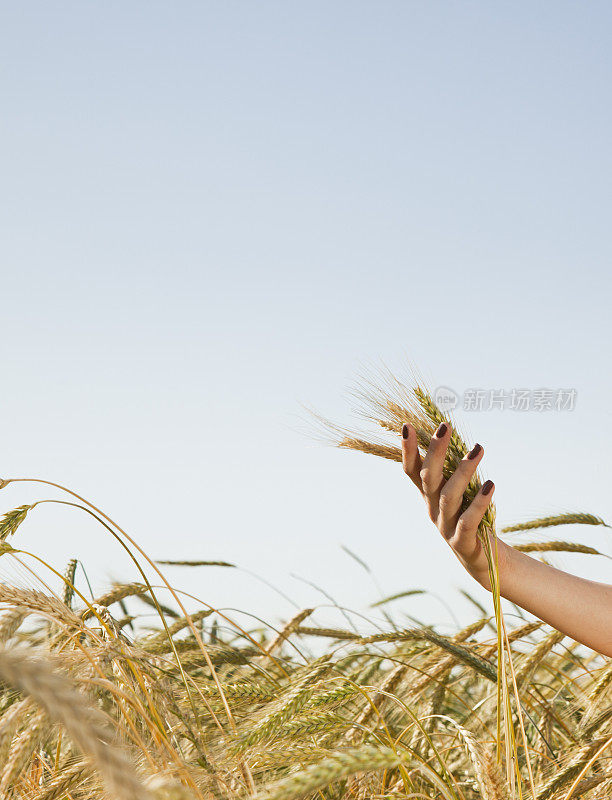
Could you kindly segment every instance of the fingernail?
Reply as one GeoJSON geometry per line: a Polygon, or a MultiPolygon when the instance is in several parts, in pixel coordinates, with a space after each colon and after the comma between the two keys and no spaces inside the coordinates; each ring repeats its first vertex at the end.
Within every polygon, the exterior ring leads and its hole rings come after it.
{"type": "Polygon", "coordinates": [[[409,437],[409,430],[408,425],[404,423],[402,427],[402,435],[403,439],[408,439],[409,437]]]}
{"type": "Polygon", "coordinates": [[[492,490],[494,486],[494,484],[491,480],[487,480],[483,485],[481,491],[483,495],[488,495],[492,490]]]}
{"type": "Polygon", "coordinates": [[[435,434],[437,438],[443,438],[445,434],[447,431],[448,427],[445,423],[441,423],[437,430],[435,434]]]}
{"type": "Polygon", "coordinates": [[[481,452],[482,448],[480,444],[476,443],[472,449],[468,454],[467,458],[471,460],[477,457],[480,452],[481,452]]]}

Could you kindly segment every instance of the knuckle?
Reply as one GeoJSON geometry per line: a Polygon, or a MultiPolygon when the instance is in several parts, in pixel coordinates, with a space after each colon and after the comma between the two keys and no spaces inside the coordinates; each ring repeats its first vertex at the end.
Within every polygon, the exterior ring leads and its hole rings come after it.
{"type": "Polygon", "coordinates": [[[452,550],[456,552],[459,555],[466,555],[469,548],[467,546],[466,539],[456,534],[447,541],[452,550]]]}
{"type": "Polygon", "coordinates": [[[440,511],[443,515],[447,516],[451,509],[452,504],[448,496],[440,496],[439,501],[439,505],[440,511]]]}
{"type": "Polygon", "coordinates": [[[464,518],[460,518],[457,523],[455,530],[455,537],[461,537],[465,536],[471,532],[472,527],[468,521],[464,518]]]}
{"type": "Polygon", "coordinates": [[[454,504],[456,500],[455,493],[445,487],[441,491],[439,501],[440,508],[445,509],[454,504]]]}

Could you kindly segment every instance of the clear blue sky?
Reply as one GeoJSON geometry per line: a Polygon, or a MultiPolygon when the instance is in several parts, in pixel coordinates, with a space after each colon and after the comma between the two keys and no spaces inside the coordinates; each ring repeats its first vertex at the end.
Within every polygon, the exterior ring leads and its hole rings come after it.
{"type": "MultiPolygon", "coordinates": [[[[585,509],[612,518],[609,484],[610,410],[610,264],[612,16],[609,3],[369,2],[147,2],[4,3],[0,40],[2,114],[1,475],[39,475],[68,484],[98,503],[122,523],[154,557],[228,559],[272,582],[302,607],[326,601],[291,573],[324,586],[341,604],[362,610],[379,595],[366,576],[340,549],[342,542],[367,561],[388,593],[414,587],[431,589],[470,617],[455,590],[472,585],[426,518],[421,502],[395,464],[323,447],[302,435],[304,402],[342,423],[352,419],[344,393],[363,363],[383,361],[401,374],[409,357],[433,382],[457,388],[574,387],[579,395],[571,413],[484,412],[465,417],[470,433],[487,447],[485,474],[495,480],[499,519],[506,522],[560,510],[585,509]]],[[[98,587],[111,576],[135,577],[118,548],[88,519],[56,506],[41,506],[21,528],[19,541],[62,565],[71,555],[81,555],[98,587]]],[[[294,607],[248,573],[216,569],[168,574],[212,604],[244,608],[273,620],[291,615],[294,607]]],[[[554,563],[588,576],[609,579],[609,562],[567,555],[554,563]]],[[[450,617],[438,600],[407,602],[405,610],[444,624],[450,617]]],[[[0,494],[3,509],[53,493],[16,486],[0,494]]],[[[610,552],[610,533],[578,529],[573,536],[610,552]]]]}

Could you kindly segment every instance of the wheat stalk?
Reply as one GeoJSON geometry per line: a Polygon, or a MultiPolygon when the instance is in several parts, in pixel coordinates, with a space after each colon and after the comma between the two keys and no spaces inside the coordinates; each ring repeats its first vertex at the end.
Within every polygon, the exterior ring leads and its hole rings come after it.
{"type": "MultiPolygon", "coordinates": [[[[50,719],[63,725],[67,732],[85,755],[90,757],[102,776],[111,794],[119,800],[151,800],[150,795],[135,775],[132,764],[112,743],[112,736],[102,716],[87,704],[84,699],[65,678],[50,668],[48,659],[36,659],[5,650],[0,650],[0,680],[34,699],[50,719]]],[[[0,784],[0,790],[6,791],[14,779],[16,773],[23,765],[18,754],[8,760],[0,784]]],[[[44,724],[44,715],[36,718],[29,730],[39,733],[44,724]]],[[[32,743],[28,740],[27,747],[32,743]]]]}

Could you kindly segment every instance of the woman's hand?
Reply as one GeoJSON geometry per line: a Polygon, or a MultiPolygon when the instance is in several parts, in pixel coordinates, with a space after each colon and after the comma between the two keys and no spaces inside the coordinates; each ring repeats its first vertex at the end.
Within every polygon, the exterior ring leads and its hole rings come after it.
{"type": "MultiPolygon", "coordinates": [[[[487,558],[477,534],[477,529],[492,498],[495,486],[491,480],[485,482],[468,507],[461,512],[463,496],[484,454],[482,446],[478,443],[459,464],[451,477],[446,480],[442,474],[446,451],[451,437],[450,426],[444,423],[440,425],[431,441],[424,459],[419,454],[416,432],[412,426],[406,423],[402,430],[402,458],[404,470],[421,492],[427,504],[430,517],[467,571],[487,590],[491,590],[487,558]]],[[[508,546],[489,532],[493,553],[497,542],[499,569],[501,573],[508,546]]]]}
{"type": "MultiPolygon", "coordinates": [[[[520,606],[558,630],[598,652],[612,658],[612,586],[584,579],[560,570],[513,548],[489,532],[492,552],[497,548],[501,596],[520,606]]],[[[477,443],[448,480],[443,477],[443,466],[451,432],[447,424],[441,424],[431,441],[424,459],[419,456],[415,429],[406,423],[402,431],[402,457],[404,470],[420,490],[427,503],[430,516],[464,567],[486,589],[491,591],[487,559],[477,534],[478,526],[492,498],[494,485],[491,480],[486,481],[465,511],[461,510],[463,495],[484,454],[483,447],[477,443]]]]}

